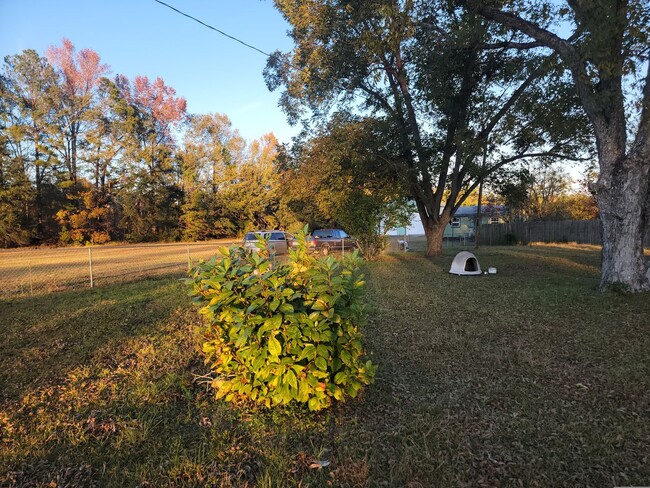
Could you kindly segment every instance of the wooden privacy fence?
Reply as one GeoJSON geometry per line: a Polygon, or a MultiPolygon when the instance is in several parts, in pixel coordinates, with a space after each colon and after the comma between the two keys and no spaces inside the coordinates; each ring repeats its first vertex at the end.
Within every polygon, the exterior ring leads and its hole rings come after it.
{"type": "MultiPolygon", "coordinates": [[[[560,243],[565,242],[573,242],[585,244],[601,245],[600,220],[594,220],[576,221],[569,220],[563,221],[519,222],[512,222],[501,224],[483,224],[480,228],[480,245],[499,245],[519,243],[528,244],[532,242],[560,243]]],[[[644,243],[644,247],[650,247],[650,227],[646,232],[644,243]]]]}

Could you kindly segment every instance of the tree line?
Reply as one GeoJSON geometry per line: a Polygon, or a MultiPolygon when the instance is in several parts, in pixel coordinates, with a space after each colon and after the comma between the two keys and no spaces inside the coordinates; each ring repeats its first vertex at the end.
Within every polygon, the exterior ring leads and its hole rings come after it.
{"type": "Polygon", "coordinates": [[[240,136],[226,116],[217,114],[188,114],[185,100],[160,78],[152,80],[145,76],[137,76],[131,80],[122,75],[108,77],[109,68],[92,49],[76,50],[71,41],[64,39],[61,46],[52,46],[43,57],[32,49],[6,58],[0,84],[0,243],[3,247],[45,243],[102,243],[112,240],[143,241],[210,238],[236,235],[252,227],[274,225],[274,168],[278,142],[271,133],[249,143],[240,136]]]}
{"type": "Polygon", "coordinates": [[[395,226],[413,211],[398,188],[393,188],[386,179],[371,179],[363,172],[371,159],[366,152],[368,137],[356,139],[364,122],[348,120],[300,138],[289,151],[270,133],[248,143],[224,114],[188,114],[186,101],[160,78],[108,76],[110,69],[91,48],[77,51],[72,42],[64,38],[61,46],[51,46],[43,57],[33,50],[6,57],[0,83],[0,246],[7,247],[41,244],[98,244],[114,241],[142,242],[237,237],[253,229],[280,228],[295,230],[303,227],[342,226],[359,237],[364,251],[369,257],[381,250],[380,222],[395,226]]]}

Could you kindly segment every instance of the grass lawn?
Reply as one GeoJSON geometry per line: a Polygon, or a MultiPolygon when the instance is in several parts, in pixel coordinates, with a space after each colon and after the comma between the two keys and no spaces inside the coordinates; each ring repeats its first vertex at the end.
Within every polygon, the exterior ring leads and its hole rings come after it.
{"type": "Polygon", "coordinates": [[[485,248],[475,252],[482,267],[497,266],[496,276],[458,277],[447,274],[455,249],[436,259],[425,259],[418,253],[395,253],[367,265],[369,318],[366,328],[366,346],[379,366],[378,377],[362,398],[315,415],[300,407],[266,410],[215,402],[198,378],[205,372],[190,331],[197,319],[179,280],[162,278],[30,298],[0,301],[0,486],[409,486],[637,486],[650,483],[650,296],[597,293],[599,253],[595,250],[545,246],[485,248]],[[309,469],[315,460],[332,461],[326,469],[309,469]]]}

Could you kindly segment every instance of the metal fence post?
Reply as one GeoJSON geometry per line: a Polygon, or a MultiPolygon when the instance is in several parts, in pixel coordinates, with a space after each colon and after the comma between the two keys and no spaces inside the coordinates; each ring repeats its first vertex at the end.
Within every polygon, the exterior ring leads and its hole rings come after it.
{"type": "Polygon", "coordinates": [[[30,291],[30,295],[32,295],[34,294],[33,289],[33,283],[32,264],[30,259],[29,264],[29,281],[30,291]]]}
{"type": "Polygon", "coordinates": [[[92,249],[90,246],[88,249],[89,266],[90,286],[92,289],[94,286],[93,275],[92,256],[92,249]]]}
{"type": "Polygon", "coordinates": [[[188,272],[191,271],[191,262],[190,251],[190,247],[188,243],[187,245],[187,256],[188,272]]]}

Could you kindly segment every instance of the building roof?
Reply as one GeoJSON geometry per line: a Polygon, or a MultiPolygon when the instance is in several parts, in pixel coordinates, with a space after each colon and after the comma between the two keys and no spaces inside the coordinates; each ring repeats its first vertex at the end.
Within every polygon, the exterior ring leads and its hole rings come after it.
{"type": "MultiPolygon", "coordinates": [[[[483,205],[481,209],[481,215],[496,216],[502,215],[506,213],[506,207],[502,205],[483,205]]],[[[456,217],[461,217],[476,216],[478,208],[476,204],[471,206],[462,206],[457,209],[454,215],[456,217]]]]}

